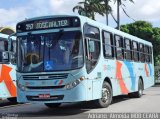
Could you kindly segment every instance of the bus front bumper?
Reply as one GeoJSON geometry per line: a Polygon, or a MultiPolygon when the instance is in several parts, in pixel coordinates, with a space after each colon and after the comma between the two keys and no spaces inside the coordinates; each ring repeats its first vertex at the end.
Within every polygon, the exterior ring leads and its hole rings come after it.
{"type": "Polygon", "coordinates": [[[48,90],[44,89],[38,90],[29,90],[23,91],[18,88],[17,91],[17,101],[21,103],[33,102],[34,103],[66,103],[75,102],[86,101],[86,89],[84,85],[82,84],[84,83],[81,83],[75,87],[71,89],[56,89],[48,90]]]}

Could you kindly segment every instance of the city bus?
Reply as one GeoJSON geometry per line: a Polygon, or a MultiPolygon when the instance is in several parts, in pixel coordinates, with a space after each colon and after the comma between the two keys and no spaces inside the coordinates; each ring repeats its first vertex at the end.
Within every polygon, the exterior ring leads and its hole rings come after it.
{"type": "Polygon", "coordinates": [[[143,95],[143,90],[154,85],[154,71],[153,52],[153,48],[151,43],[131,35],[125,33],[83,16],[63,15],[54,15],[52,16],[47,16],[28,19],[21,22],[17,23],[16,28],[17,31],[15,35],[17,38],[17,58],[16,62],[17,66],[17,101],[21,103],[43,103],[49,107],[58,107],[63,103],[69,103],[85,101],[91,101],[96,107],[108,107],[111,103],[113,96],[122,95],[128,95],[139,98],[143,95]]]}
{"type": "Polygon", "coordinates": [[[16,41],[15,37],[12,37],[12,44],[9,40],[8,42],[8,37],[9,35],[4,34],[0,33],[0,98],[1,100],[5,99],[9,99],[8,100],[13,102],[14,101],[15,103],[16,99],[16,67],[15,63],[11,62],[11,60],[10,60],[12,56],[13,56],[15,55],[10,55],[9,50],[10,48],[11,50],[11,52],[14,53],[16,52],[16,41]]]}

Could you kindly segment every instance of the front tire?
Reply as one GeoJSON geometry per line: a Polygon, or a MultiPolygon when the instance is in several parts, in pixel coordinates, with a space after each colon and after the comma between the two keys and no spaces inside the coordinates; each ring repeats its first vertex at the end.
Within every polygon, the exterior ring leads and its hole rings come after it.
{"type": "Polygon", "coordinates": [[[60,103],[45,103],[46,106],[50,108],[57,108],[62,104],[60,103]]]}
{"type": "Polygon", "coordinates": [[[108,107],[111,103],[112,102],[112,98],[113,94],[111,86],[108,82],[104,81],[103,83],[102,90],[102,98],[94,101],[94,103],[96,106],[97,107],[104,108],[108,107]]]}

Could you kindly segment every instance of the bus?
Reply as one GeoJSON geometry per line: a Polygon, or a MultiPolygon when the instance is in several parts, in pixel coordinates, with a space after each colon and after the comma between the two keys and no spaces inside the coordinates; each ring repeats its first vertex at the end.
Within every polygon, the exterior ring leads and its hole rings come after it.
{"type": "Polygon", "coordinates": [[[13,102],[14,101],[15,103],[16,99],[16,67],[15,63],[11,62],[11,60],[10,60],[12,56],[15,57],[13,56],[15,55],[10,55],[9,50],[11,47],[11,50],[14,54],[16,51],[16,41],[15,37],[12,37],[12,42],[13,40],[12,44],[9,40],[8,42],[8,37],[9,35],[4,34],[0,33],[0,91],[1,89],[0,94],[0,98],[1,100],[5,99],[9,99],[8,100],[13,102]]]}
{"type": "Polygon", "coordinates": [[[154,85],[154,73],[153,52],[153,48],[151,43],[131,35],[125,33],[83,16],[65,15],[55,15],[51,16],[38,17],[25,20],[16,24],[16,29],[17,31],[15,35],[17,38],[17,72],[17,101],[21,103],[43,103],[49,107],[58,107],[63,103],[69,103],[85,101],[91,101],[96,107],[108,107],[111,103],[113,96],[122,95],[130,95],[138,98],[142,96],[143,90],[154,85]]]}

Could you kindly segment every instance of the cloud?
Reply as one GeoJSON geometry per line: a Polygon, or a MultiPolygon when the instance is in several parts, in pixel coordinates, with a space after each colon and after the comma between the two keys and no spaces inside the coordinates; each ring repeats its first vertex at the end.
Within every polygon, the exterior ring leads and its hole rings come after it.
{"type": "Polygon", "coordinates": [[[77,6],[78,1],[79,2],[83,0],[50,0],[50,4],[51,8],[54,13],[55,14],[59,13],[60,14],[76,14],[74,13],[73,13],[72,9],[76,4],[77,6]]]}
{"type": "MultiPolygon", "coordinates": [[[[15,27],[17,22],[24,20],[26,18],[30,18],[40,16],[52,15],[59,14],[76,14],[78,13],[73,13],[72,8],[80,1],[84,1],[82,0],[37,0],[28,0],[25,4],[25,6],[23,2],[20,3],[18,2],[18,5],[15,4],[14,6],[6,7],[7,8],[4,7],[0,9],[0,16],[1,14],[0,21],[0,26],[12,26],[14,29],[15,27]],[[23,8],[22,6],[23,4],[23,8]]],[[[160,10],[160,2],[157,2],[157,0],[134,0],[135,2],[135,4],[134,4],[130,2],[124,2],[126,7],[126,10],[129,15],[136,20],[146,20],[151,22],[157,26],[160,20],[159,12],[160,10]]],[[[134,22],[126,16],[121,9],[121,24],[125,24],[127,23],[134,22]]],[[[96,17],[97,21],[99,21],[103,23],[105,23],[105,17],[103,17],[97,14],[96,17]]],[[[117,9],[116,4],[111,3],[113,4],[111,4],[112,7],[114,16],[116,17],[116,13],[117,9]]],[[[113,19],[110,16],[110,22],[109,20],[110,26],[111,26],[115,27],[116,25],[113,19]]],[[[19,0],[15,0],[15,1],[19,1],[19,0]]]]}
{"type": "Polygon", "coordinates": [[[26,10],[23,8],[12,8],[10,9],[0,9],[0,16],[1,14],[0,21],[0,26],[10,26],[14,28],[15,28],[15,24],[17,23],[20,18],[21,20],[25,18],[26,14],[26,10]]]}
{"type": "MultiPolygon", "coordinates": [[[[157,0],[134,0],[135,2],[136,3],[132,4],[128,2],[125,3],[127,3],[126,6],[126,10],[129,15],[136,20],[146,20],[152,22],[158,22],[160,19],[159,13],[160,9],[160,2],[157,2],[157,0]]],[[[123,12],[122,17],[122,19],[126,19],[126,17],[123,12]]]]}

